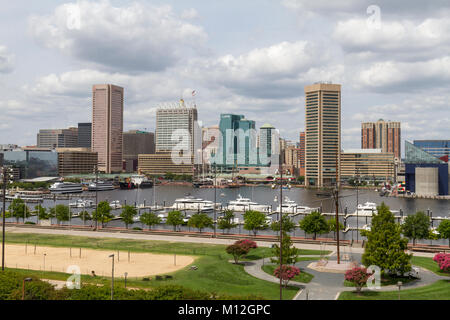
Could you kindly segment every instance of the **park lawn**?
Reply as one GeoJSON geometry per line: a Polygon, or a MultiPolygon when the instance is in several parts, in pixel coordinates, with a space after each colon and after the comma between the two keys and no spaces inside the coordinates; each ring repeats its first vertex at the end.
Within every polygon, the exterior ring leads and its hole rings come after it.
{"type": "MultiPolygon", "coordinates": [[[[414,289],[406,289],[400,291],[400,300],[450,300],[450,280],[440,280],[430,285],[414,289]]],[[[399,292],[397,291],[381,292],[369,291],[365,291],[359,296],[354,292],[342,292],[339,297],[339,300],[398,300],[399,292]]]]}
{"type": "MultiPolygon", "coordinates": [[[[309,283],[314,277],[314,275],[308,273],[302,270],[301,270],[300,274],[290,280],[302,283],[309,283]]],[[[277,265],[269,264],[271,265],[266,265],[262,266],[262,270],[267,273],[271,275],[275,274],[274,273],[274,270],[279,266],[277,265]]]]}
{"type": "Polygon", "coordinates": [[[450,274],[449,273],[445,273],[441,271],[437,262],[433,261],[433,259],[428,257],[417,257],[413,256],[411,260],[412,265],[418,266],[424,268],[433,272],[438,275],[443,276],[450,276],[450,274]]]}
{"type": "MultiPolygon", "coordinates": [[[[404,284],[411,282],[417,281],[417,279],[408,277],[399,277],[389,276],[385,276],[385,277],[381,279],[381,285],[382,287],[385,286],[395,285],[400,281],[404,284]]],[[[347,287],[355,287],[355,284],[349,281],[345,280],[344,281],[344,286],[347,287]]],[[[363,287],[367,287],[367,285],[365,283],[363,287]]]]}
{"type": "MultiPolygon", "coordinates": [[[[159,281],[155,280],[147,281],[140,279],[128,279],[127,285],[131,287],[144,288],[149,288],[167,284],[175,284],[198,290],[241,296],[254,295],[260,296],[266,299],[277,299],[279,295],[279,288],[277,284],[255,278],[246,273],[242,265],[237,265],[227,262],[233,258],[225,252],[225,245],[216,245],[197,243],[191,243],[105,238],[67,236],[59,235],[7,233],[6,238],[8,243],[27,243],[31,246],[35,244],[39,246],[70,247],[76,248],[105,249],[139,252],[192,255],[197,257],[194,263],[199,270],[191,270],[187,267],[171,274],[174,279],[159,281]]],[[[29,272],[42,278],[58,280],[67,280],[67,274],[48,271],[41,275],[39,271],[29,271],[23,270],[20,272],[29,272]]],[[[261,259],[272,255],[271,248],[258,248],[251,251],[246,259],[261,259]]],[[[292,299],[299,289],[289,286],[285,291],[285,299],[292,299]]],[[[107,278],[96,277],[95,281],[109,283],[107,278]]],[[[92,277],[82,275],[82,281],[94,281],[92,277]]],[[[302,250],[302,254],[315,253],[307,250],[302,250]]],[[[121,286],[122,280],[117,279],[117,283],[121,286]]]]}

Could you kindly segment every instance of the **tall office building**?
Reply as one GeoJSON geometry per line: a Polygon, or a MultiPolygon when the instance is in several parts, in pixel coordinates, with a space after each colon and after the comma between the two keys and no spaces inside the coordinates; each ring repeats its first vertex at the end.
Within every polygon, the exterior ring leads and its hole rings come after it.
{"type": "Polygon", "coordinates": [[[92,89],[93,97],[93,110],[92,133],[92,151],[98,153],[98,170],[106,173],[121,172],[122,170],[123,116],[124,88],[109,84],[94,85],[92,89]]]}
{"type": "Polygon", "coordinates": [[[275,127],[269,124],[265,124],[260,128],[259,143],[259,164],[263,166],[271,166],[271,159],[272,155],[277,155],[278,153],[275,149],[274,151],[275,144],[273,140],[275,131],[275,127]]]}
{"type": "Polygon", "coordinates": [[[305,175],[305,167],[306,169],[305,160],[305,147],[306,133],[304,132],[300,132],[299,149],[299,153],[298,157],[299,165],[298,164],[299,170],[299,175],[304,177],[305,175]]]}
{"type": "Polygon", "coordinates": [[[234,167],[241,166],[257,165],[256,139],[255,121],[246,119],[243,115],[225,114],[221,114],[221,118],[219,126],[221,136],[218,154],[216,159],[217,165],[221,165],[224,169],[230,169],[234,167]]]}
{"type": "Polygon", "coordinates": [[[305,161],[306,165],[305,176],[305,182],[307,186],[330,186],[336,183],[336,169],[338,169],[337,176],[339,181],[340,167],[341,125],[341,85],[328,83],[317,83],[305,87],[306,136],[305,146],[305,161]],[[338,164],[336,168],[336,159],[338,164]]]}
{"type": "Polygon", "coordinates": [[[92,130],[92,123],[78,123],[78,147],[81,148],[91,148],[92,130]]]}
{"type": "Polygon", "coordinates": [[[376,122],[370,122],[362,123],[361,146],[362,149],[381,149],[383,153],[390,152],[394,153],[394,156],[399,159],[401,158],[401,126],[400,122],[385,121],[381,119],[376,122]]]}
{"type": "Polygon", "coordinates": [[[195,128],[198,117],[198,115],[196,107],[188,107],[182,99],[180,103],[176,105],[158,108],[156,115],[156,153],[171,153],[174,147],[181,148],[185,150],[190,150],[192,156],[194,151],[195,134],[201,134],[201,132],[197,133],[195,128]],[[190,135],[187,137],[183,137],[183,141],[179,141],[173,136],[177,130],[185,130],[190,135]]]}
{"type": "Polygon", "coordinates": [[[123,159],[125,163],[124,170],[128,172],[135,172],[138,167],[138,154],[155,154],[155,141],[153,132],[149,132],[133,130],[123,133],[123,159]]]}
{"type": "Polygon", "coordinates": [[[37,135],[37,147],[40,148],[52,149],[59,148],[66,148],[77,147],[78,141],[78,128],[69,128],[67,129],[41,129],[37,135]]]}

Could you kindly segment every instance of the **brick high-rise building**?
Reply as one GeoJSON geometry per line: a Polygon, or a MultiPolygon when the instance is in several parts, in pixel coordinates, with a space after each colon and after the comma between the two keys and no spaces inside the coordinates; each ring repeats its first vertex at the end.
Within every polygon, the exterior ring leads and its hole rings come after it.
{"type": "Polygon", "coordinates": [[[298,157],[299,165],[298,164],[299,170],[299,175],[301,176],[305,176],[305,167],[306,169],[305,162],[305,145],[306,133],[304,132],[300,132],[299,149],[299,153],[298,157]]]}
{"type": "Polygon", "coordinates": [[[98,170],[106,173],[121,172],[122,170],[123,119],[124,88],[109,84],[102,85],[94,85],[92,89],[93,97],[92,142],[92,151],[98,153],[98,170]]]}
{"type": "Polygon", "coordinates": [[[305,180],[306,186],[315,186],[317,187],[330,186],[336,183],[336,175],[339,182],[340,169],[341,123],[341,85],[328,83],[317,83],[305,87],[306,134],[305,151],[305,161],[306,165],[305,180]],[[336,161],[338,164],[336,169],[336,161]]]}
{"type": "Polygon", "coordinates": [[[394,156],[399,159],[401,158],[401,126],[400,122],[385,121],[381,119],[376,122],[370,122],[362,123],[361,146],[362,149],[381,149],[383,153],[389,152],[394,153],[394,156]]]}

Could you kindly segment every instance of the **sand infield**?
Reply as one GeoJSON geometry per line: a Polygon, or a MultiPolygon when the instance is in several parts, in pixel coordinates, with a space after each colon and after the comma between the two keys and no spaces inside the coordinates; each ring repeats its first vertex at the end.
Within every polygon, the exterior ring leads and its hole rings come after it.
{"type": "Polygon", "coordinates": [[[129,277],[139,277],[166,274],[179,270],[193,263],[195,259],[191,256],[143,253],[130,252],[130,260],[128,260],[128,251],[101,250],[97,250],[81,248],[81,253],[79,248],[44,247],[31,245],[6,245],[5,252],[5,263],[7,268],[14,268],[34,270],[62,272],[67,273],[73,273],[73,269],[68,271],[69,266],[78,266],[81,274],[89,274],[93,271],[99,276],[111,276],[112,270],[112,260],[109,256],[114,254],[114,273],[115,277],[122,277],[126,271],[129,277]]]}

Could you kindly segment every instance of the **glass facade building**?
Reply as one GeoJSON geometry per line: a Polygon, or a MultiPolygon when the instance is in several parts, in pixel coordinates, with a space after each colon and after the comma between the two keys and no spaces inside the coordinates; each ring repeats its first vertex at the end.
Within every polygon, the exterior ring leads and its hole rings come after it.
{"type": "Polygon", "coordinates": [[[31,179],[39,177],[54,177],[58,176],[58,154],[54,151],[42,151],[20,150],[18,151],[3,151],[4,164],[19,168],[20,172],[20,179],[31,179]]]}
{"type": "Polygon", "coordinates": [[[448,158],[450,155],[450,140],[415,140],[413,145],[419,148],[436,157],[440,158],[445,157],[448,162],[448,158]]]}

